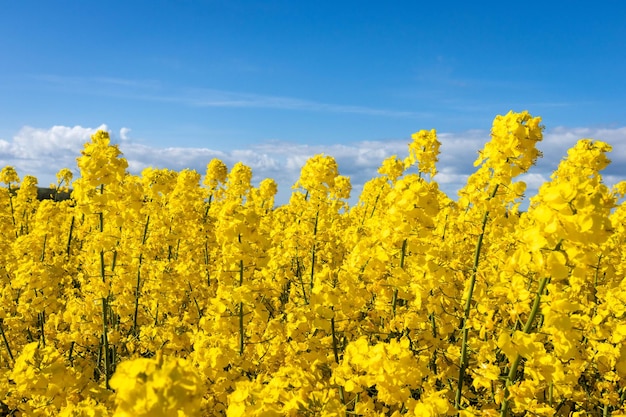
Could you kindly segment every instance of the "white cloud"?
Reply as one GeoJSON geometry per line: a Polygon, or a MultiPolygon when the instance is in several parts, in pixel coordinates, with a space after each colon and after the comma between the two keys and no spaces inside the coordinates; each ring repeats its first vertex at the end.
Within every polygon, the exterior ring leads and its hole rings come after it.
{"type": "MultiPolygon", "coordinates": [[[[377,175],[376,170],[384,159],[392,155],[402,158],[407,155],[407,145],[411,138],[383,141],[364,141],[346,144],[322,145],[304,145],[283,141],[271,140],[243,149],[220,151],[204,148],[178,147],[158,148],[134,142],[129,133],[131,129],[124,127],[119,130],[120,148],[128,160],[130,172],[137,174],[149,166],[179,170],[186,168],[195,169],[203,175],[211,159],[219,158],[230,167],[240,161],[251,167],[257,182],[268,177],[274,178],[279,184],[278,204],[288,201],[292,185],[296,182],[301,168],[309,157],[322,153],[336,158],[341,174],[350,176],[353,184],[353,203],[364,182],[377,175]]],[[[106,124],[96,128],[55,126],[48,129],[24,127],[9,141],[0,139],[0,166],[10,165],[15,166],[21,176],[28,174],[37,176],[41,185],[46,185],[55,180],[56,171],[64,167],[74,168],[82,146],[97,129],[107,129],[106,124]]],[[[626,178],[626,127],[613,129],[575,128],[560,127],[545,132],[544,140],[539,145],[545,156],[526,174],[521,177],[528,185],[526,196],[533,196],[540,184],[547,180],[567,151],[579,139],[589,137],[613,144],[613,153],[609,155],[614,162],[605,172],[605,181],[610,185],[626,178]]],[[[453,198],[474,170],[473,163],[477,156],[477,152],[489,138],[489,131],[473,130],[460,133],[440,133],[439,138],[442,143],[438,174],[436,178],[441,188],[453,198]]]]}
{"type": "Polygon", "coordinates": [[[26,126],[19,130],[10,142],[5,140],[0,140],[0,166],[10,165],[15,167],[21,175],[34,175],[39,178],[40,185],[45,186],[54,181],[56,173],[62,168],[68,167],[72,168],[76,166],[76,159],[80,154],[84,144],[94,132],[100,129],[106,130],[107,126],[103,124],[95,128],[86,128],[79,126],[70,127],[62,126],[54,126],[48,129],[35,128],[26,126]]]}
{"type": "Polygon", "coordinates": [[[119,134],[120,138],[122,141],[126,141],[130,139],[129,134],[131,130],[131,129],[126,127],[122,127],[119,134]]]}
{"type": "Polygon", "coordinates": [[[106,130],[107,126],[104,124],[96,128],[84,128],[80,126],[71,127],[61,126],[54,126],[49,129],[40,129],[27,126],[21,129],[13,139],[12,147],[15,155],[21,158],[28,159],[39,159],[43,156],[55,156],[62,152],[74,152],[78,149],[81,149],[86,137],[88,137],[100,129],[106,130]]]}

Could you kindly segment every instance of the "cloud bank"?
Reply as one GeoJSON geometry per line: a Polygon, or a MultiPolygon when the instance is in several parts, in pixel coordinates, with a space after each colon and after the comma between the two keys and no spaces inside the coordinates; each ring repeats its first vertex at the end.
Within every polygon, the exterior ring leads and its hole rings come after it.
{"type": "MultiPolygon", "coordinates": [[[[279,184],[278,205],[288,201],[292,186],[299,177],[300,169],[309,157],[321,153],[333,156],[337,161],[341,174],[350,176],[353,186],[352,203],[356,201],[364,183],[375,175],[382,161],[393,154],[401,158],[406,157],[409,137],[395,140],[379,141],[363,141],[346,144],[324,145],[305,145],[283,141],[271,140],[241,149],[218,151],[207,148],[175,147],[153,147],[133,140],[130,128],[124,127],[117,132],[111,132],[113,142],[118,143],[129,164],[129,171],[136,175],[148,166],[178,170],[189,168],[204,174],[207,164],[214,158],[219,158],[231,168],[239,160],[252,168],[256,183],[265,178],[274,178],[279,184]]],[[[42,187],[55,181],[56,172],[65,167],[72,168],[77,176],[76,161],[85,142],[99,129],[107,129],[106,124],[94,128],[58,126],[47,128],[24,127],[10,140],[0,139],[0,168],[9,165],[14,166],[20,175],[35,175],[42,187]]],[[[559,162],[579,138],[591,138],[608,142],[613,146],[613,152],[609,156],[613,162],[603,173],[606,184],[611,185],[626,178],[626,127],[616,128],[572,128],[558,127],[545,132],[543,141],[538,145],[545,156],[522,178],[528,185],[527,195],[532,196],[543,182],[547,181],[559,162]]],[[[438,137],[442,144],[436,179],[442,189],[452,198],[456,198],[456,192],[464,185],[468,175],[474,171],[473,163],[477,156],[477,152],[489,138],[489,131],[471,130],[460,133],[439,133],[438,137]]]]}

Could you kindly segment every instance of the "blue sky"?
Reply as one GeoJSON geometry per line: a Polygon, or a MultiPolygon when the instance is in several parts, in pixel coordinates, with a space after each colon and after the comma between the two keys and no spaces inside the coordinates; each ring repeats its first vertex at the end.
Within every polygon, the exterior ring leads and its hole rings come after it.
{"type": "Polygon", "coordinates": [[[0,21],[0,165],[15,165],[21,175],[35,174],[45,186],[54,179],[54,173],[64,166],[73,166],[82,144],[94,130],[105,125],[130,161],[135,172],[148,165],[178,169],[189,167],[203,171],[211,157],[220,157],[231,165],[239,159],[251,165],[257,180],[270,176],[278,179],[284,199],[306,157],[321,151],[337,157],[342,172],[352,177],[356,188],[371,176],[385,156],[403,152],[413,131],[436,128],[443,140],[440,181],[450,195],[461,186],[482,143],[487,140],[494,115],[523,110],[542,116],[545,127],[544,160],[528,178],[530,188],[544,180],[576,139],[588,136],[612,143],[614,164],[607,172],[608,182],[626,179],[626,131],[626,5],[619,1],[586,2],[578,1],[477,2],[261,1],[77,1],[24,1],[2,2],[0,21]]]}

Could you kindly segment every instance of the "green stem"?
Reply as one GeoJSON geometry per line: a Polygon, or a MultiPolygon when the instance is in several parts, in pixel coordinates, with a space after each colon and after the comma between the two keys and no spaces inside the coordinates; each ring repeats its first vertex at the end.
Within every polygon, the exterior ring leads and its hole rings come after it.
{"type": "MultiPolygon", "coordinates": [[[[239,302],[239,353],[241,357],[244,352],[244,307],[243,302],[239,302]]],[[[240,260],[239,263],[240,268],[239,271],[239,286],[243,286],[244,269],[243,260],[240,260]]]]}
{"type": "Polygon", "coordinates": [[[117,259],[117,255],[118,253],[116,249],[114,249],[112,255],[113,255],[112,258],[111,270],[112,274],[115,269],[117,259]]]}
{"type": "MultiPolygon", "coordinates": [[[[400,264],[400,268],[402,269],[404,268],[406,249],[407,243],[407,239],[404,239],[402,246],[400,264]]],[[[398,289],[397,286],[394,290],[392,300],[392,309],[393,315],[395,318],[396,314],[396,309],[398,293],[398,289]]]]}
{"type": "Polygon", "coordinates": [[[599,274],[602,258],[602,254],[598,257],[598,261],[595,269],[594,278],[594,286],[592,295],[593,299],[593,303],[596,305],[594,308],[594,314],[597,309],[597,295],[598,282],[599,274]]]}
{"type": "Polygon", "coordinates": [[[73,355],[75,344],[75,343],[73,340],[70,344],[69,355],[68,354],[68,359],[71,365],[73,366],[73,355]]]}
{"type": "Polygon", "coordinates": [[[7,350],[9,356],[12,361],[15,362],[14,358],[4,331],[3,324],[3,319],[0,319],[0,334],[2,337],[5,347],[7,350]]]}
{"type": "Polygon", "coordinates": [[[207,287],[210,287],[211,282],[210,279],[209,254],[208,243],[208,239],[205,240],[204,255],[204,259],[207,276],[207,287]]]}
{"type": "Polygon", "coordinates": [[[379,191],[374,202],[374,204],[372,210],[370,214],[370,218],[372,218],[373,217],[377,207],[377,205],[381,195],[384,188],[384,184],[379,191]]]}
{"type": "Polygon", "coordinates": [[[309,303],[303,278],[302,273],[302,268],[300,264],[299,258],[296,258],[296,274],[299,279],[303,294],[303,297],[306,305],[310,304],[309,303]]]}
{"type": "Polygon", "coordinates": [[[621,407],[626,399],[626,388],[622,387],[619,392],[620,392],[619,402],[618,406],[621,407]]]}
{"type": "Polygon", "coordinates": [[[554,384],[552,380],[549,385],[549,404],[552,408],[553,404],[553,394],[554,384]]]}
{"type": "MultiPolygon", "coordinates": [[[[335,361],[338,365],[339,363],[339,357],[338,350],[336,333],[335,324],[335,319],[333,316],[331,319],[331,329],[332,345],[334,356],[335,361]]],[[[339,386],[338,389],[341,402],[345,405],[345,395],[344,390],[342,386],[339,386]]]]}
{"type": "Polygon", "coordinates": [[[243,312],[244,308],[243,302],[240,302],[239,305],[239,355],[242,356],[244,352],[244,310],[243,312]]]}
{"type": "Polygon", "coordinates": [[[135,293],[134,313],[133,318],[133,323],[132,334],[137,336],[137,328],[138,312],[140,292],[141,278],[141,266],[142,262],[143,254],[140,254],[139,258],[139,262],[137,270],[137,275],[135,293]]]}
{"type": "Polygon", "coordinates": [[[339,363],[339,356],[338,352],[337,341],[335,325],[335,319],[333,316],[331,319],[331,327],[332,345],[334,356],[335,361],[338,365],[339,363]]]}
{"type": "Polygon", "coordinates": [[[40,262],[42,262],[43,264],[45,257],[45,253],[47,241],[47,234],[45,234],[44,237],[43,245],[42,250],[40,257],[40,262]]]}
{"type": "MultiPolygon", "coordinates": [[[[539,311],[539,308],[542,295],[548,282],[548,278],[544,277],[540,282],[536,297],[535,298],[531,310],[522,332],[529,334],[535,319],[539,311]]],[[[517,354],[515,359],[512,364],[506,379],[506,382],[500,415],[502,417],[506,416],[508,412],[508,401],[507,399],[509,392],[508,388],[512,385],[513,381],[517,378],[517,369],[521,360],[521,355],[517,354]]]]}
{"type": "Polygon", "coordinates": [[[102,308],[103,330],[103,337],[102,335],[103,343],[104,372],[105,376],[105,385],[106,389],[110,389],[109,381],[110,379],[109,346],[108,341],[107,318],[107,300],[104,296],[102,299],[102,308]]]}
{"type": "MultiPolygon", "coordinates": [[[[138,312],[140,292],[141,278],[141,268],[143,257],[143,253],[140,253],[138,263],[137,276],[135,292],[135,300],[133,322],[133,327],[132,334],[137,336],[137,326],[138,312]]],[[[145,224],[141,243],[143,248],[147,239],[147,235],[150,221],[150,217],[148,214],[145,224]]]]}
{"type": "MultiPolygon", "coordinates": [[[[13,194],[11,191],[11,183],[9,183],[8,186],[9,197],[11,213],[12,221],[14,227],[16,226],[16,222],[14,212],[13,198],[13,194]]],[[[17,230],[16,232],[16,238],[17,236],[17,230]]]]}
{"type": "MultiPolygon", "coordinates": [[[[461,407],[462,390],[468,363],[468,337],[469,329],[466,324],[469,318],[471,308],[471,304],[476,281],[477,273],[482,246],[489,215],[489,211],[486,211],[482,219],[481,232],[478,238],[475,250],[469,289],[465,304],[463,317],[460,323],[460,327],[462,330],[462,342],[460,356],[459,376],[457,386],[455,398],[455,408],[460,411],[461,407]]],[[[488,200],[492,199],[495,195],[499,187],[498,183],[494,189],[488,200]]]]}
{"type": "Polygon", "coordinates": [[[193,288],[190,282],[188,281],[187,281],[190,293],[189,291],[189,293],[196,307],[199,318],[199,319],[203,317],[203,314],[201,309],[200,308],[196,298],[193,294],[193,288]]]}
{"type": "Polygon", "coordinates": [[[104,250],[101,250],[100,253],[100,270],[102,281],[105,282],[106,278],[105,265],[104,254],[104,250]]]}
{"type": "Polygon", "coordinates": [[[45,311],[43,312],[38,314],[38,319],[41,335],[41,344],[44,348],[46,346],[45,335],[44,331],[45,317],[45,311]]]}
{"type": "Polygon", "coordinates": [[[311,258],[312,257],[311,263],[310,282],[310,288],[313,289],[314,283],[314,276],[316,257],[316,244],[315,240],[317,233],[318,224],[319,216],[319,209],[316,214],[315,223],[314,222],[313,242],[311,258]]]}
{"type": "Polygon", "coordinates": [[[73,231],[75,221],[75,217],[73,216],[72,215],[69,233],[67,241],[66,249],[66,253],[69,258],[70,253],[70,249],[73,231]]]}
{"type": "Polygon", "coordinates": [[[213,188],[210,195],[209,196],[208,200],[208,204],[207,204],[203,220],[205,223],[208,216],[210,209],[213,196],[212,193],[214,192],[215,188],[213,188]]]}
{"type": "MultiPolygon", "coordinates": [[[[438,375],[437,360],[437,349],[434,349],[432,355],[430,364],[430,368],[434,375],[438,375]]],[[[438,335],[435,318],[435,314],[431,313],[429,316],[433,338],[435,339],[439,336],[438,335]]]]}

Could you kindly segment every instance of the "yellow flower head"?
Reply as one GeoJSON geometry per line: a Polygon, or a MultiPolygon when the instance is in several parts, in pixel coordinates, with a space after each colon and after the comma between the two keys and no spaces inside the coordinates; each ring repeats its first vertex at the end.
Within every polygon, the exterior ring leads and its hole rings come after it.
{"type": "Polygon", "coordinates": [[[204,180],[203,184],[213,189],[217,187],[219,183],[224,183],[226,180],[228,174],[228,170],[226,165],[222,161],[218,159],[212,159],[207,166],[206,176],[204,180]]]}
{"type": "Polygon", "coordinates": [[[56,175],[58,185],[63,184],[69,186],[73,178],[73,174],[71,170],[68,168],[62,168],[56,175]]]}
{"type": "Polygon", "coordinates": [[[262,200],[267,200],[274,197],[278,190],[277,183],[272,179],[264,179],[259,185],[259,189],[262,200]]]}
{"type": "Polygon", "coordinates": [[[21,182],[20,181],[20,179],[14,167],[10,166],[5,166],[0,173],[0,181],[3,183],[8,185],[21,182]]]}
{"type": "Polygon", "coordinates": [[[316,191],[320,191],[324,193],[334,186],[335,179],[338,174],[338,165],[333,157],[320,154],[312,157],[306,162],[301,171],[300,178],[294,187],[301,187],[311,193],[316,191]]]}
{"type": "Polygon", "coordinates": [[[417,162],[419,167],[419,171],[425,174],[429,174],[431,178],[436,174],[436,163],[438,160],[439,149],[441,144],[437,138],[436,131],[433,129],[429,131],[422,130],[413,134],[412,137],[413,140],[409,146],[409,156],[405,160],[405,166],[407,167],[417,162]]]}
{"type": "Polygon", "coordinates": [[[393,182],[404,173],[404,164],[394,155],[384,160],[381,166],[378,170],[378,173],[385,175],[393,182]]]}

